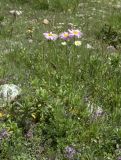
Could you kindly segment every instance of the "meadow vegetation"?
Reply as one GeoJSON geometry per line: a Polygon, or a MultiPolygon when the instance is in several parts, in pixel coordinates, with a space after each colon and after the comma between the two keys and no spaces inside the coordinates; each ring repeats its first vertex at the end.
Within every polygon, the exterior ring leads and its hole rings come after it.
{"type": "Polygon", "coordinates": [[[90,160],[121,160],[121,4],[119,0],[28,0],[0,0],[0,85],[9,84],[15,84],[21,88],[22,92],[20,96],[15,101],[0,104],[0,159],[3,160],[90,160]],[[65,40],[61,34],[65,32],[73,31],[78,30],[82,36],[74,36],[65,40]],[[45,33],[49,34],[51,32],[60,37],[49,39],[45,33]]]}

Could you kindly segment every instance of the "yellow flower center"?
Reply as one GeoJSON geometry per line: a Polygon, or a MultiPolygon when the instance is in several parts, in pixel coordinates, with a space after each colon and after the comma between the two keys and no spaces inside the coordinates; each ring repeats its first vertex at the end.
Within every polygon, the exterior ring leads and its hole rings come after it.
{"type": "Polygon", "coordinates": [[[49,33],[48,36],[50,36],[50,37],[54,35],[51,33],[49,33]]]}
{"type": "Polygon", "coordinates": [[[69,35],[70,34],[66,33],[65,32],[64,37],[68,37],[69,35]]]}
{"type": "Polygon", "coordinates": [[[78,31],[74,31],[74,34],[77,35],[78,33],[78,31]]]}

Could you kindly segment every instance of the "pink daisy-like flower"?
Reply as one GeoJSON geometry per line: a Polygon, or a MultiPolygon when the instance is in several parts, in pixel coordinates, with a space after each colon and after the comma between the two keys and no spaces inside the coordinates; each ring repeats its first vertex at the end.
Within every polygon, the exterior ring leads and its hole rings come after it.
{"type": "Polygon", "coordinates": [[[68,40],[69,40],[70,37],[68,32],[64,32],[62,33],[61,33],[59,37],[61,38],[59,39],[68,40]]]}
{"type": "Polygon", "coordinates": [[[69,35],[71,38],[74,37],[80,38],[84,35],[83,34],[81,31],[77,30],[69,30],[69,35]]]}
{"type": "Polygon", "coordinates": [[[48,40],[52,40],[53,41],[57,40],[58,36],[58,35],[51,32],[49,33],[43,33],[44,37],[48,40]]]}

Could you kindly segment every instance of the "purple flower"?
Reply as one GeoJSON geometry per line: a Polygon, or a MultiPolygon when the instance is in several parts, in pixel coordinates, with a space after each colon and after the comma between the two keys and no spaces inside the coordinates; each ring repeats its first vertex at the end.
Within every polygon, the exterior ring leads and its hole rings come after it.
{"type": "Polygon", "coordinates": [[[69,35],[71,38],[74,37],[81,38],[83,35],[83,33],[78,30],[69,30],[69,35]]]}
{"type": "Polygon", "coordinates": [[[73,147],[67,146],[65,149],[65,155],[68,159],[72,159],[76,153],[76,151],[73,147]]]}
{"type": "Polygon", "coordinates": [[[58,36],[58,35],[51,32],[49,33],[43,33],[44,37],[48,40],[52,40],[53,41],[57,40],[58,36]]]}
{"type": "Polygon", "coordinates": [[[118,160],[121,160],[121,157],[119,157],[118,160]]]}
{"type": "Polygon", "coordinates": [[[59,37],[61,38],[59,39],[68,40],[70,39],[70,36],[68,32],[65,32],[61,33],[59,37]]]}

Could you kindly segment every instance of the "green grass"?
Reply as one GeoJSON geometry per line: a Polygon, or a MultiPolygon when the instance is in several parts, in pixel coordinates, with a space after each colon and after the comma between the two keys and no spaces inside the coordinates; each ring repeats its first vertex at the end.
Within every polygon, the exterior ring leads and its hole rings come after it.
{"type": "Polygon", "coordinates": [[[5,114],[0,119],[0,131],[5,128],[8,130],[9,136],[0,140],[0,159],[3,160],[52,160],[64,160],[68,159],[65,155],[65,147],[70,146],[76,150],[75,157],[71,158],[74,160],[114,160],[121,156],[121,126],[121,62],[121,42],[120,40],[121,24],[120,20],[121,10],[115,7],[119,0],[110,1],[106,0],[95,1],[93,0],[66,0],[30,1],[16,0],[14,3],[13,0],[1,0],[0,4],[1,8],[0,13],[0,82],[8,83],[12,83],[20,86],[22,90],[22,95],[18,100],[11,104],[7,104],[4,106],[0,106],[0,112],[5,114]],[[70,22],[83,32],[82,45],[78,47],[74,46],[73,42],[68,42],[67,46],[61,45],[61,39],[54,42],[49,42],[44,38],[43,33],[48,31],[52,31],[58,34],[71,28],[70,22]],[[90,112],[92,105],[95,113],[99,106],[103,110],[104,114],[95,119],[94,114],[90,112]],[[22,11],[22,15],[15,17],[8,12],[14,9],[22,11]],[[110,53],[107,49],[108,45],[113,45],[117,48],[114,53],[110,53]],[[42,23],[44,19],[49,19],[48,26],[42,23]],[[89,43],[94,49],[89,49],[85,46],[89,43]],[[32,29],[32,34],[27,31],[32,29]],[[28,42],[32,38],[32,43],[28,42]],[[33,135],[27,137],[28,134],[33,135]]]}

